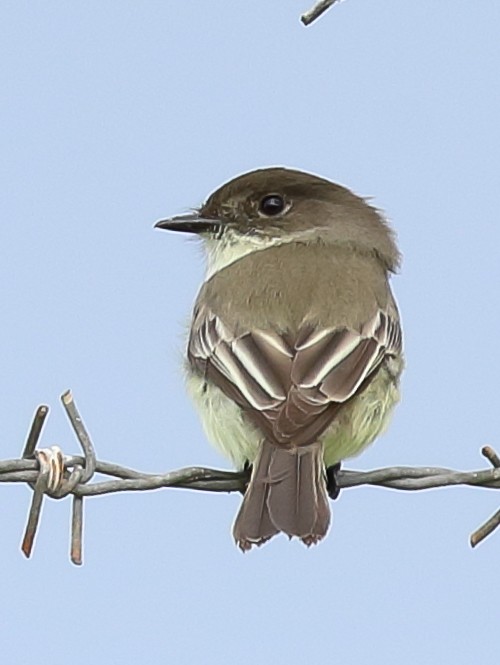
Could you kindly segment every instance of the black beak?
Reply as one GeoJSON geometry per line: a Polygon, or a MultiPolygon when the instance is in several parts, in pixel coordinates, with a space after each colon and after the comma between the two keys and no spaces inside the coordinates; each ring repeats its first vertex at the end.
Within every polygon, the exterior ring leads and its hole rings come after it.
{"type": "Polygon", "coordinates": [[[217,232],[220,228],[220,221],[216,219],[211,219],[200,217],[198,213],[194,212],[177,216],[167,219],[158,221],[155,225],[155,228],[190,233],[200,234],[206,232],[217,232]]]}

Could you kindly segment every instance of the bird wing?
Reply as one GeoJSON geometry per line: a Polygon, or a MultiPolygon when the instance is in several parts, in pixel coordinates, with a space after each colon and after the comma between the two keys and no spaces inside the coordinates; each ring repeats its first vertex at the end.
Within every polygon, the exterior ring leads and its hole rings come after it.
{"type": "Polygon", "coordinates": [[[344,327],[334,328],[319,328],[306,323],[294,336],[272,329],[262,330],[234,331],[207,306],[201,305],[195,311],[188,347],[188,359],[191,366],[238,404],[274,443],[304,445],[313,441],[326,429],[343,403],[355,394],[365,381],[372,376],[386,356],[399,354],[402,346],[401,328],[397,319],[381,309],[359,330],[344,327]]]}

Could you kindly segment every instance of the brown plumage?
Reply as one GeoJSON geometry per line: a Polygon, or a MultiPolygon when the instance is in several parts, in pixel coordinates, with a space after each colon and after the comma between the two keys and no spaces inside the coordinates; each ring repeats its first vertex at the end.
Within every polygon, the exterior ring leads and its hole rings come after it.
{"type": "MultiPolygon", "coordinates": [[[[383,428],[397,395],[397,384],[402,365],[402,338],[397,309],[388,284],[388,272],[397,268],[399,257],[391,231],[376,211],[347,189],[311,175],[283,169],[268,169],[241,176],[218,190],[189,222],[191,232],[199,219],[216,265],[197,297],[188,345],[188,382],[209,434],[240,467],[247,461],[253,465],[251,480],[234,525],[234,538],[244,551],[280,532],[300,538],[307,546],[321,540],[328,530],[330,517],[324,467],[362,450],[383,428]],[[282,213],[268,217],[259,212],[259,202],[272,193],[288,205],[282,213]]],[[[165,228],[180,229],[179,220],[159,223],[165,228]]]]}
{"type": "Polygon", "coordinates": [[[280,532],[286,533],[289,537],[296,536],[308,545],[314,544],[326,534],[330,521],[330,513],[324,477],[323,453],[321,445],[317,443],[302,447],[287,448],[274,445],[264,439],[255,464],[255,469],[233,528],[233,534],[236,541],[244,551],[250,549],[253,544],[261,544],[280,532]]]}

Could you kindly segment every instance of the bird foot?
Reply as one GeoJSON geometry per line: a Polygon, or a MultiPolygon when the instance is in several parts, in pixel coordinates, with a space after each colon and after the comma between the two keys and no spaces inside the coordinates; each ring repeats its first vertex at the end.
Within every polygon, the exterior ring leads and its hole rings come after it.
{"type": "Polygon", "coordinates": [[[341,466],[341,462],[331,466],[326,469],[327,487],[327,491],[330,498],[333,500],[337,499],[340,493],[340,489],[337,484],[337,474],[340,470],[341,466]]]}

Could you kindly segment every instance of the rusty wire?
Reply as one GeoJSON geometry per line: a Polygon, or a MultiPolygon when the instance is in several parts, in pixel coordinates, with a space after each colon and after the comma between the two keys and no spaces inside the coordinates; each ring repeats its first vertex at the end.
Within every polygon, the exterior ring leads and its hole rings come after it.
{"type": "MultiPolygon", "coordinates": [[[[126,491],[141,491],[172,487],[217,492],[244,492],[248,479],[248,472],[223,471],[201,467],[190,467],[161,474],[142,473],[116,464],[97,460],[93,445],[70,392],[66,391],[60,398],[84,455],[66,456],[57,446],[36,449],[49,409],[46,405],[37,409],[20,459],[0,461],[0,483],[28,483],[33,491],[31,504],[21,549],[27,557],[31,555],[39,522],[43,500],[46,495],[56,500],[72,495],[72,509],[70,558],[73,564],[82,564],[83,500],[87,497],[126,491]],[[95,481],[95,473],[110,477],[110,480],[95,481]]],[[[493,489],[500,489],[500,458],[490,446],[486,446],[480,451],[494,468],[475,471],[457,471],[445,468],[423,467],[389,467],[366,472],[341,470],[336,473],[336,482],[339,490],[364,485],[378,486],[409,491],[456,485],[478,486],[493,489]]],[[[500,526],[500,509],[470,536],[470,543],[473,548],[500,526]]]]}

